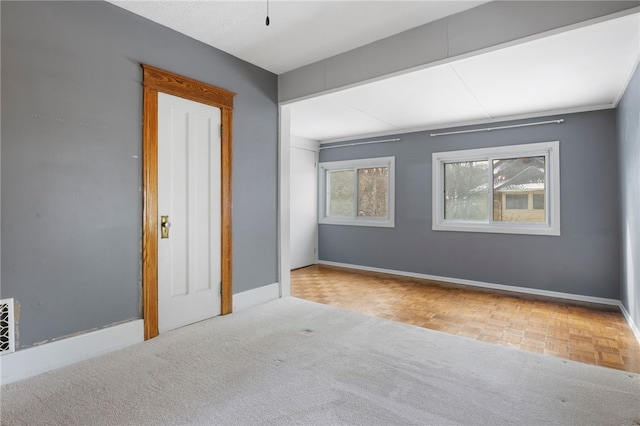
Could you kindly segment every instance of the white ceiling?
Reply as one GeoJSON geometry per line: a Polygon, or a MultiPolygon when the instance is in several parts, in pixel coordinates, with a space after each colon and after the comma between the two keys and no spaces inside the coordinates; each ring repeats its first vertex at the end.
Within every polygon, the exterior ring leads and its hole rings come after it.
{"type": "Polygon", "coordinates": [[[464,59],[291,104],[291,133],[297,136],[320,141],[331,141],[359,137],[406,132],[410,130],[444,127],[448,125],[488,121],[510,117],[544,114],[555,111],[584,110],[616,106],[640,57],[640,14],[634,14],[464,59]]]}
{"type": "MultiPolygon", "coordinates": [[[[631,15],[556,34],[513,46],[290,104],[291,114],[291,133],[296,136],[321,141],[330,141],[440,127],[561,111],[593,109],[616,106],[640,57],[640,14],[631,15]]],[[[270,27],[265,26],[267,2],[242,0],[212,1],[111,1],[110,2],[277,74],[300,67],[479,5],[487,1],[417,0],[410,1],[269,0],[270,27]]]]}
{"type": "Polygon", "coordinates": [[[269,71],[278,74],[309,64],[471,8],[489,1],[429,0],[392,1],[374,0],[343,1],[339,0],[299,0],[293,1],[269,0],[270,25],[266,27],[267,0],[219,0],[215,1],[169,0],[142,1],[130,0],[116,0],[111,3],[201,41],[269,71]]]}

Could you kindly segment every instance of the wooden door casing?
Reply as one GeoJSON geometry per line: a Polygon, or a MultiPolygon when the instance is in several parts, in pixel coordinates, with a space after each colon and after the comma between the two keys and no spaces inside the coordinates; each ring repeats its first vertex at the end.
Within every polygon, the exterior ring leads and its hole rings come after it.
{"type": "Polygon", "coordinates": [[[233,99],[235,93],[142,63],[143,73],[143,227],[142,252],[142,297],[145,340],[158,336],[158,190],[157,179],[158,167],[157,158],[158,136],[158,91],[220,108],[222,125],[221,148],[221,271],[222,282],[221,315],[232,313],[232,151],[232,127],[233,99]]]}

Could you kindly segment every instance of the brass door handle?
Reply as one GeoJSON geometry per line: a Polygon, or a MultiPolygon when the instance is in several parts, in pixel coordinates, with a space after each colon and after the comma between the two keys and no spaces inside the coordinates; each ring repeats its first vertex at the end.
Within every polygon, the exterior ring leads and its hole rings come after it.
{"type": "Polygon", "coordinates": [[[161,216],[161,237],[162,239],[169,238],[169,228],[171,227],[171,223],[169,221],[169,216],[167,215],[165,216],[161,216]]]}

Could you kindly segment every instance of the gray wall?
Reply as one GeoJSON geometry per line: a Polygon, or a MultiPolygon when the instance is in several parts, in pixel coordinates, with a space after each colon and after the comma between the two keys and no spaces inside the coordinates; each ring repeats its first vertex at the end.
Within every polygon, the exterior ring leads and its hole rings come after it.
{"type": "Polygon", "coordinates": [[[637,68],[618,107],[617,113],[620,174],[621,246],[621,300],[637,327],[640,327],[640,68],[637,68]]]}
{"type": "Polygon", "coordinates": [[[276,224],[277,176],[277,76],[105,2],[1,2],[1,6],[2,56],[2,162],[1,166],[2,200],[2,297],[14,297],[20,305],[17,340],[21,348],[60,337],[141,317],[141,240],[142,74],[140,63],[147,63],[236,92],[234,118],[233,202],[234,293],[277,282],[276,224]]]}
{"type": "Polygon", "coordinates": [[[399,135],[400,142],[330,149],[321,151],[320,161],[387,156],[396,156],[396,193],[395,228],[319,225],[319,256],[321,260],[439,276],[614,299],[619,299],[619,247],[618,182],[614,110],[600,111],[495,124],[491,126],[564,118],[564,124],[537,126],[431,138],[430,131],[399,135]],[[541,236],[432,231],[432,177],[431,156],[433,152],[549,141],[560,140],[561,208],[561,236],[541,236]]]}

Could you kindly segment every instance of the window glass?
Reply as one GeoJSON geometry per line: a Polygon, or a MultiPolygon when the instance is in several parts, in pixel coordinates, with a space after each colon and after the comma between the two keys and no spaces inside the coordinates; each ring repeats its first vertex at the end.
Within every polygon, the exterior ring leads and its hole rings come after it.
{"type": "Polygon", "coordinates": [[[388,178],[388,167],[376,167],[368,168],[358,169],[358,200],[357,215],[361,217],[366,217],[383,218],[387,216],[387,198],[388,190],[387,186],[388,178]]]}
{"type": "Polygon", "coordinates": [[[354,175],[354,170],[337,170],[328,172],[329,188],[329,216],[349,217],[353,216],[355,200],[354,175]]]}
{"type": "Polygon", "coordinates": [[[533,209],[544,209],[545,207],[545,195],[543,194],[533,194],[533,209]]]}
{"type": "MultiPolygon", "coordinates": [[[[511,209],[526,210],[528,207],[528,194],[505,194],[506,202],[506,209],[511,209]]],[[[502,202],[500,193],[494,193],[494,199],[499,199],[499,202],[494,202],[494,217],[502,210],[501,206],[502,202]]]]}
{"type": "Polygon", "coordinates": [[[447,163],[444,166],[445,198],[445,219],[452,220],[487,220],[487,177],[488,161],[465,162],[447,163]]]}
{"type": "Polygon", "coordinates": [[[518,222],[545,222],[546,216],[544,211],[531,211],[530,200],[535,192],[541,192],[544,198],[546,172],[544,155],[543,156],[527,157],[503,159],[494,159],[493,164],[493,221],[518,222]]]}

